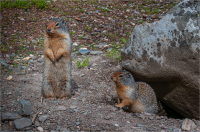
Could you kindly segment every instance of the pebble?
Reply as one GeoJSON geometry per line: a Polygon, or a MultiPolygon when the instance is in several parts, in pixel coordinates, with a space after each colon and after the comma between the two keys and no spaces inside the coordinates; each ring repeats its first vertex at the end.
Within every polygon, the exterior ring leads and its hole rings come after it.
{"type": "Polygon", "coordinates": [[[173,132],[181,132],[181,129],[174,129],[173,132]]]}
{"type": "Polygon", "coordinates": [[[31,114],[32,108],[29,102],[25,100],[21,99],[20,101],[19,99],[19,112],[22,116],[23,115],[29,116],[31,114]]]}
{"type": "Polygon", "coordinates": [[[90,51],[91,56],[92,55],[96,55],[101,54],[104,52],[102,51],[90,51]]]}
{"type": "Polygon", "coordinates": [[[10,112],[5,112],[1,114],[1,120],[11,120],[20,119],[21,117],[18,113],[10,112]]]}
{"type": "Polygon", "coordinates": [[[71,45],[75,47],[79,45],[75,42],[76,43],[74,43],[71,45]]]}
{"type": "Polygon", "coordinates": [[[60,106],[59,105],[57,109],[58,111],[62,111],[66,110],[66,107],[61,105],[60,106]]]}
{"type": "Polygon", "coordinates": [[[40,123],[37,121],[35,121],[34,124],[36,126],[40,126],[40,123]]]}
{"type": "Polygon", "coordinates": [[[40,123],[41,122],[44,122],[47,118],[49,116],[45,115],[41,115],[39,118],[40,123]]]}
{"type": "Polygon", "coordinates": [[[41,127],[37,127],[37,129],[39,132],[43,132],[43,128],[41,127]]]}
{"type": "Polygon", "coordinates": [[[86,55],[90,53],[90,50],[89,50],[85,48],[81,48],[80,50],[79,48],[79,53],[83,54],[81,55],[86,55]]]}
{"type": "Polygon", "coordinates": [[[20,118],[22,119],[18,119],[14,120],[14,124],[16,129],[19,130],[21,130],[32,125],[32,123],[30,119],[28,118],[20,118]]]}
{"type": "Polygon", "coordinates": [[[62,126],[57,126],[56,131],[60,131],[61,127],[62,126]]]}
{"type": "Polygon", "coordinates": [[[182,123],[182,128],[181,126],[182,130],[184,130],[189,131],[195,128],[196,128],[196,127],[195,123],[191,120],[186,118],[182,123]]]}
{"type": "Polygon", "coordinates": [[[10,76],[6,79],[9,81],[13,80],[13,78],[14,77],[10,76]]]}
{"type": "Polygon", "coordinates": [[[81,122],[76,122],[77,127],[80,123],[81,122]]]}
{"type": "Polygon", "coordinates": [[[154,119],[154,116],[149,116],[149,119],[152,120],[154,119]]]}
{"type": "Polygon", "coordinates": [[[137,127],[145,127],[143,125],[139,124],[138,123],[137,127]]]}
{"type": "Polygon", "coordinates": [[[23,59],[21,60],[27,60],[31,59],[31,57],[27,57],[23,59]]]}
{"type": "Polygon", "coordinates": [[[70,106],[71,109],[77,108],[77,106],[70,106]]]}
{"type": "Polygon", "coordinates": [[[36,43],[35,44],[39,42],[33,39],[32,42],[32,43],[36,43]]]}
{"type": "Polygon", "coordinates": [[[120,125],[116,124],[114,125],[118,127],[120,125]]]}
{"type": "Polygon", "coordinates": [[[43,62],[44,60],[44,58],[42,57],[37,60],[39,62],[43,62]]]}

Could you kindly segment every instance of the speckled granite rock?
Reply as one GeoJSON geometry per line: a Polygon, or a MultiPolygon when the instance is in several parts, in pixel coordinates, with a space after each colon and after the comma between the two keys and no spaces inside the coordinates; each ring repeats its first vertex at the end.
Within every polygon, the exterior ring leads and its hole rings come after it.
{"type": "Polygon", "coordinates": [[[122,67],[130,72],[134,75],[135,79],[149,83],[155,90],[156,94],[160,100],[184,116],[188,118],[194,118],[199,119],[199,60],[200,38],[200,29],[199,31],[200,20],[199,16],[200,12],[200,2],[192,0],[185,0],[180,3],[169,11],[160,21],[152,23],[144,23],[135,27],[131,36],[127,43],[123,46],[122,51],[122,67]]]}

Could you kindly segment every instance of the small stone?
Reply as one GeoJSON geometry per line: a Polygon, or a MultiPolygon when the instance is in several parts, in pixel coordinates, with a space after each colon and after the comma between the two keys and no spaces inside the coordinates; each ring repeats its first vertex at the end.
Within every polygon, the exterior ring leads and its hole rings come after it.
{"type": "Polygon", "coordinates": [[[28,118],[20,118],[22,119],[18,119],[14,120],[15,127],[17,130],[21,130],[32,125],[32,123],[30,119],[28,118]]]}
{"type": "Polygon", "coordinates": [[[6,79],[9,81],[13,80],[13,78],[14,77],[10,76],[6,79]]]}
{"type": "Polygon", "coordinates": [[[91,51],[86,48],[81,48],[80,50],[79,48],[79,53],[81,53],[83,55],[89,54],[90,52],[91,51]]]}
{"type": "Polygon", "coordinates": [[[41,127],[37,127],[37,129],[39,132],[43,132],[43,128],[41,127]]]}
{"type": "Polygon", "coordinates": [[[77,109],[73,109],[74,112],[78,112],[78,110],[77,109]]]}
{"type": "Polygon", "coordinates": [[[77,127],[80,123],[81,122],[76,122],[77,127]]]}
{"type": "Polygon", "coordinates": [[[172,130],[172,127],[169,127],[169,130],[172,130]]]}
{"type": "Polygon", "coordinates": [[[5,112],[1,114],[1,119],[2,121],[7,120],[11,120],[20,119],[21,117],[18,113],[10,112],[5,112]]]}
{"type": "Polygon", "coordinates": [[[44,58],[42,57],[37,60],[39,62],[43,62],[44,60],[44,58]]]}
{"type": "Polygon", "coordinates": [[[143,125],[139,124],[138,123],[137,127],[145,127],[143,125]]]}
{"type": "Polygon", "coordinates": [[[102,54],[104,52],[102,51],[91,51],[90,54],[93,55],[102,54]]]}
{"type": "Polygon", "coordinates": [[[45,115],[41,115],[39,118],[40,123],[41,122],[44,122],[47,118],[49,116],[45,115]]]}
{"type": "Polygon", "coordinates": [[[60,131],[61,127],[62,126],[57,126],[56,131],[60,131]]]}
{"type": "Polygon", "coordinates": [[[182,130],[184,130],[189,131],[195,128],[196,128],[196,126],[194,122],[193,121],[189,119],[185,119],[182,124],[182,128],[181,126],[182,130]]]}
{"type": "Polygon", "coordinates": [[[144,13],[146,11],[142,9],[141,12],[144,13]]]}
{"type": "Polygon", "coordinates": [[[73,47],[77,47],[78,45],[76,42],[72,44],[73,47]]]}
{"type": "Polygon", "coordinates": [[[21,60],[28,60],[32,57],[27,57],[23,59],[21,60]]]}
{"type": "Polygon", "coordinates": [[[36,126],[40,126],[40,123],[37,121],[35,121],[34,124],[36,126]]]}
{"type": "Polygon", "coordinates": [[[19,112],[22,116],[23,115],[29,116],[31,113],[32,108],[29,102],[25,100],[21,99],[20,101],[19,99],[19,112]]]}
{"type": "Polygon", "coordinates": [[[114,125],[118,127],[120,125],[116,124],[114,125]]]}
{"type": "Polygon", "coordinates": [[[140,13],[139,12],[134,10],[134,13],[139,15],[140,13]]]}
{"type": "Polygon", "coordinates": [[[33,39],[32,42],[33,43],[37,43],[39,42],[33,39]]]}
{"type": "Polygon", "coordinates": [[[154,116],[149,116],[149,119],[152,120],[154,119],[154,116]]]}
{"type": "Polygon", "coordinates": [[[96,10],[95,13],[98,13],[98,10],[96,10]]]}
{"type": "Polygon", "coordinates": [[[58,111],[62,111],[66,110],[66,107],[61,105],[60,106],[59,105],[57,109],[58,111]]]}
{"type": "Polygon", "coordinates": [[[127,121],[127,123],[130,123],[130,121],[127,121]]]}
{"type": "Polygon", "coordinates": [[[71,109],[77,108],[77,106],[70,106],[71,109]]]}
{"type": "Polygon", "coordinates": [[[174,129],[173,132],[181,132],[181,129],[174,129]]]}

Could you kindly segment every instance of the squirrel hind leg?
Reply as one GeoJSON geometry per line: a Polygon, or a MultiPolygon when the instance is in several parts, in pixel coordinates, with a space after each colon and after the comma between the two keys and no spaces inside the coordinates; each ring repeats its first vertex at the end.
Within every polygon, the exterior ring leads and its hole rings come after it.
{"type": "Polygon", "coordinates": [[[158,113],[158,106],[155,104],[152,105],[144,111],[147,113],[151,113],[156,114],[158,113]]]}
{"type": "Polygon", "coordinates": [[[61,98],[68,98],[69,97],[70,99],[71,95],[71,83],[67,81],[67,82],[62,85],[60,90],[58,94],[58,97],[61,98]]]}
{"type": "Polygon", "coordinates": [[[46,98],[56,98],[56,95],[53,88],[51,84],[50,85],[47,81],[43,81],[42,88],[41,92],[43,97],[46,98]]]}

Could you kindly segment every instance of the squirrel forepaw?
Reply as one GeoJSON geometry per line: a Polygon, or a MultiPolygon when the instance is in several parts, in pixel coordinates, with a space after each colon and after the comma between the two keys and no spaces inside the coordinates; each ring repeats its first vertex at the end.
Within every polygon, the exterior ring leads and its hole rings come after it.
{"type": "Polygon", "coordinates": [[[119,104],[114,106],[121,108],[124,106],[121,104],[119,104]]]}

